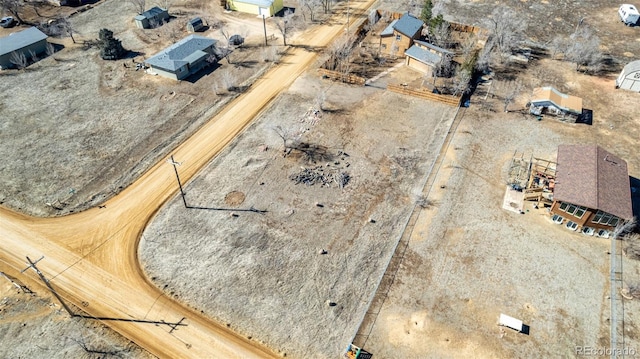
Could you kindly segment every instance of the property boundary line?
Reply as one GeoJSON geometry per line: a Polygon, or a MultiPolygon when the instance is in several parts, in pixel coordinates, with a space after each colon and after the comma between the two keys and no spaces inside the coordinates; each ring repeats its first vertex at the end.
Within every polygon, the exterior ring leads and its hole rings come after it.
{"type": "MultiPolygon", "coordinates": [[[[350,341],[359,348],[364,348],[374,327],[378,317],[392,287],[405,255],[416,222],[421,211],[418,205],[414,204],[411,213],[395,246],[393,254],[387,263],[385,271],[378,282],[376,290],[369,301],[368,309],[363,316],[356,332],[350,341]],[[387,279],[388,283],[382,283],[387,279]],[[367,322],[368,316],[370,319],[368,324],[367,322]]],[[[466,110],[460,111],[460,106],[458,105],[452,122],[445,137],[442,142],[438,155],[430,167],[426,175],[422,185],[422,194],[428,197],[431,192],[434,183],[454,135],[465,114],[466,110]]]]}

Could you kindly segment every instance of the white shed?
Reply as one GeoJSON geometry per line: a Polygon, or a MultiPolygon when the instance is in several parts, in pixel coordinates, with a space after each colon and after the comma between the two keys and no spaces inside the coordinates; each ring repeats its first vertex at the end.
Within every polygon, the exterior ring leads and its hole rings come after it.
{"type": "Polygon", "coordinates": [[[624,67],[620,75],[616,80],[616,88],[620,88],[633,91],[640,92],[640,60],[636,60],[629,63],[624,67]]]}

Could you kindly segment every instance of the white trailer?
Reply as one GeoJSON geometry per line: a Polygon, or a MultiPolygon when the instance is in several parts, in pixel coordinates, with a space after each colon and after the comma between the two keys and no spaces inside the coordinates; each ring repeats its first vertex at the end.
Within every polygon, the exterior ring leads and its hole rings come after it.
{"type": "Polygon", "coordinates": [[[625,25],[630,26],[637,25],[640,17],[640,14],[634,5],[628,4],[622,4],[619,8],[618,14],[621,20],[625,25]]]}

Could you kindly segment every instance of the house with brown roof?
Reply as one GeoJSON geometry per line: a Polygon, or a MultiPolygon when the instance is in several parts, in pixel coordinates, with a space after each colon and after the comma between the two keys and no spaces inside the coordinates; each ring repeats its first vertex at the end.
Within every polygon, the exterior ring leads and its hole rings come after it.
{"type": "Polygon", "coordinates": [[[418,39],[421,35],[424,22],[421,20],[406,12],[403,16],[396,20],[393,20],[380,34],[380,46],[381,52],[395,57],[404,55],[406,50],[410,48],[414,44],[414,40],[418,39]]]}
{"type": "Polygon", "coordinates": [[[536,115],[549,114],[560,117],[564,120],[576,121],[583,111],[582,102],[582,98],[577,97],[565,94],[558,91],[552,87],[541,87],[533,89],[533,92],[529,107],[530,113],[536,115]]]}
{"type": "Polygon", "coordinates": [[[633,218],[629,176],[626,162],[620,158],[596,145],[559,145],[558,150],[557,165],[555,183],[553,194],[553,203],[550,210],[553,222],[560,224],[571,230],[578,230],[587,235],[596,235],[608,238],[617,225],[633,218]]]}

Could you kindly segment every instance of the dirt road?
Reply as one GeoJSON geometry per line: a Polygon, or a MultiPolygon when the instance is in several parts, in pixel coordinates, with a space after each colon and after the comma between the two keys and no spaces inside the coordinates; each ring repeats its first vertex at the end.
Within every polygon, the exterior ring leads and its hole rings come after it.
{"type": "MultiPolygon", "coordinates": [[[[144,227],[167,200],[177,193],[177,185],[172,166],[163,161],[154,166],[129,187],[107,202],[105,208],[96,208],[77,214],[61,218],[41,219],[31,218],[0,208],[0,260],[2,264],[19,270],[25,267],[25,256],[35,259],[45,256],[37,265],[64,298],[93,316],[126,319],[134,321],[104,321],[111,327],[156,356],[171,358],[198,357],[243,358],[274,357],[277,353],[235,333],[225,326],[208,319],[166,296],[149,282],[140,269],[137,253],[138,242],[144,227]],[[169,326],[141,323],[134,320],[149,320],[177,322],[183,318],[184,325],[172,331],[169,326]]],[[[179,170],[182,181],[188,181],[258,115],[274,97],[289,86],[315,59],[317,54],[302,47],[292,47],[279,65],[268,73],[189,139],[172,152],[176,160],[182,162],[179,170]]],[[[344,31],[344,17],[331,25],[314,27],[297,38],[296,43],[313,48],[325,46],[344,31]]],[[[372,5],[373,1],[351,2],[351,20],[357,20],[363,11],[372,5]]],[[[37,277],[32,270],[25,273],[35,282],[37,277]]]]}

